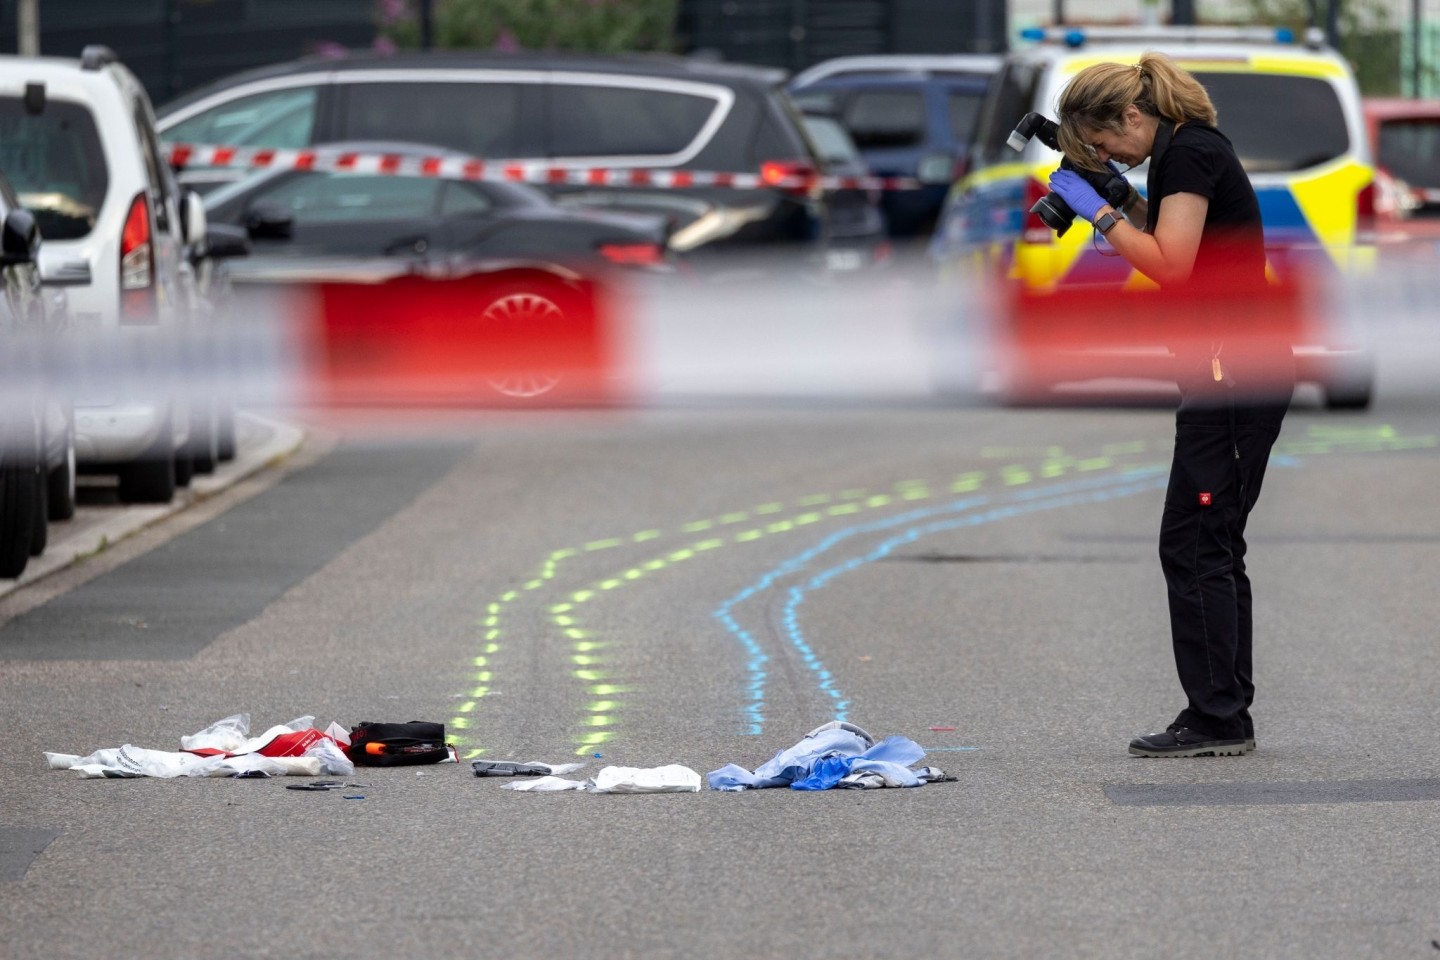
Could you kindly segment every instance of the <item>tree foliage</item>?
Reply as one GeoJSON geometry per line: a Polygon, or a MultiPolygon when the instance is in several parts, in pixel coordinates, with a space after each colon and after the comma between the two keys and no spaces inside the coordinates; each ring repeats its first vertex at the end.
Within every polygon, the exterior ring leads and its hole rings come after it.
{"type": "MultiPolygon", "coordinates": [[[[437,48],[462,49],[553,49],[612,53],[632,51],[670,51],[673,47],[677,0],[432,0],[433,45],[437,48]]],[[[416,49],[421,45],[420,0],[378,0],[378,18],[381,34],[401,49],[416,49]]]]}
{"type": "MultiPolygon", "coordinates": [[[[1383,0],[1334,0],[1340,3],[1337,18],[1339,30],[1339,50],[1352,64],[1362,92],[1369,94],[1395,93],[1399,86],[1400,56],[1400,37],[1398,28],[1392,23],[1390,6],[1383,0]]],[[[1289,27],[1299,36],[1312,22],[1324,29],[1331,0],[1247,0],[1251,21],[1289,27]]]]}

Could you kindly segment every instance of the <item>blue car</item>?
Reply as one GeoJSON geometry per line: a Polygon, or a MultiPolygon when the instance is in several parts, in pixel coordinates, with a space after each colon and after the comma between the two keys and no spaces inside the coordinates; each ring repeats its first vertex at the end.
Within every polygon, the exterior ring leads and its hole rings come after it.
{"type": "Polygon", "coordinates": [[[874,176],[919,179],[921,189],[885,192],[884,209],[892,237],[929,237],[951,184],[964,173],[964,163],[989,81],[1003,63],[1000,56],[959,54],[955,55],[879,55],[835,58],[795,75],[787,86],[793,100],[805,112],[833,116],[846,128],[874,176]]]}

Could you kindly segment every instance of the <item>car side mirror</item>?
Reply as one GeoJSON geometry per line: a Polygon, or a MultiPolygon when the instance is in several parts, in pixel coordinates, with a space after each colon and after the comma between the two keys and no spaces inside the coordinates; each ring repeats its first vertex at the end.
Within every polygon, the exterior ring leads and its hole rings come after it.
{"type": "Polygon", "coordinates": [[[38,257],[41,239],[37,223],[33,214],[28,209],[18,208],[7,213],[0,231],[0,264],[7,265],[35,263],[38,257]]]}
{"type": "Polygon", "coordinates": [[[180,217],[183,239],[186,244],[197,248],[205,241],[207,233],[207,217],[200,195],[191,189],[180,195],[180,217]]]}
{"type": "Polygon", "coordinates": [[[246,214],[245,227],[251,239],[289,239],[294,235],[294,215],[289,209],[272,203],[260,202],[251,207],[246,214]]]}
{"type": "Polygon", "coordinates": [[[251,252],[250,236],[246,229],[231,224],[217,223],[209,226],[206,241],[205,256],[214,259],[226,259],[245,256],[251,252]]]}

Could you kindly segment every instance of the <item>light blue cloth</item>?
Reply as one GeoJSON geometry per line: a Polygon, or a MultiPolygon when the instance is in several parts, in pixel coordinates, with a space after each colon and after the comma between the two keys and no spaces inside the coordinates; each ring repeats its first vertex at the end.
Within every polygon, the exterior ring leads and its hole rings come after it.
{"type": "Polygon", "coordinates": [[[906,767],[924,757],[923,749],[907,738],[893,735],[877,744],[868,733],[856,726],[832,721],[812,731],[791,748],[780,752],[752,772],[732,763],[709,773],[707,779],[710,789],[726,791],[788,786],[794,789],[816,790],[829,789],[850,773],[868,770],[878,773],[889,782],[904,786],[917,786],[924,782],[906,767]]]}
{"type": "Polygon", "coordinates": [[[852,772],[871,771],[880,774],[888,783],[905,787],[919,786],[923,783],[908,766],[924,758],[924,750],[913,741],[903,736],[890,736],[856,757],[831,757],[820,760],[807,778],[794,780],[790,785],[791,789],[804,790],[822,790],[831,788],[852,772]]]}

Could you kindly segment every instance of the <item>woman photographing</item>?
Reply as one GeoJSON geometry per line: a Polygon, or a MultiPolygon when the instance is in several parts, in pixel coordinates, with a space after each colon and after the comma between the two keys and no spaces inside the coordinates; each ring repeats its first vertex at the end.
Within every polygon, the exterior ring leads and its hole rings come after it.
{"type": "Polygon", "coordinates": [[[1158,550],[1167,587],[1175,661],[1187,702],[1166,730],[1132,739],[1129,753],[1147,757],[1237,756],[1254,750],[1251,585],[1246,573],[1244,532],[1293,391],[1293,360],[1286,342],[1234,336],[1233,315],[1212,329],[1207,316],[1266,288],[1266,261],[1259,203],[1231,143],[1217,127],[1217,113],[1203,85],[1164,55],[1147,52],[1137,64],[1103,63],[1082,70],[1064,89],[1058,107],[1060,146],[1073,165],[1095,170],[1150,163],[1145,200],[1133,189],[1122,211],[1112,208],[1078,172],[1061,169],[1051,175],[1050,186],[1077,214],[1092,223],[1121,257],[1161,288],[1159,322],[1171,329],[1181,401],[1177,410],[1175,444],[1158,550]],[[1203,307],[1209,294],[1224,294],[1211,312],[1203,307]]]}

